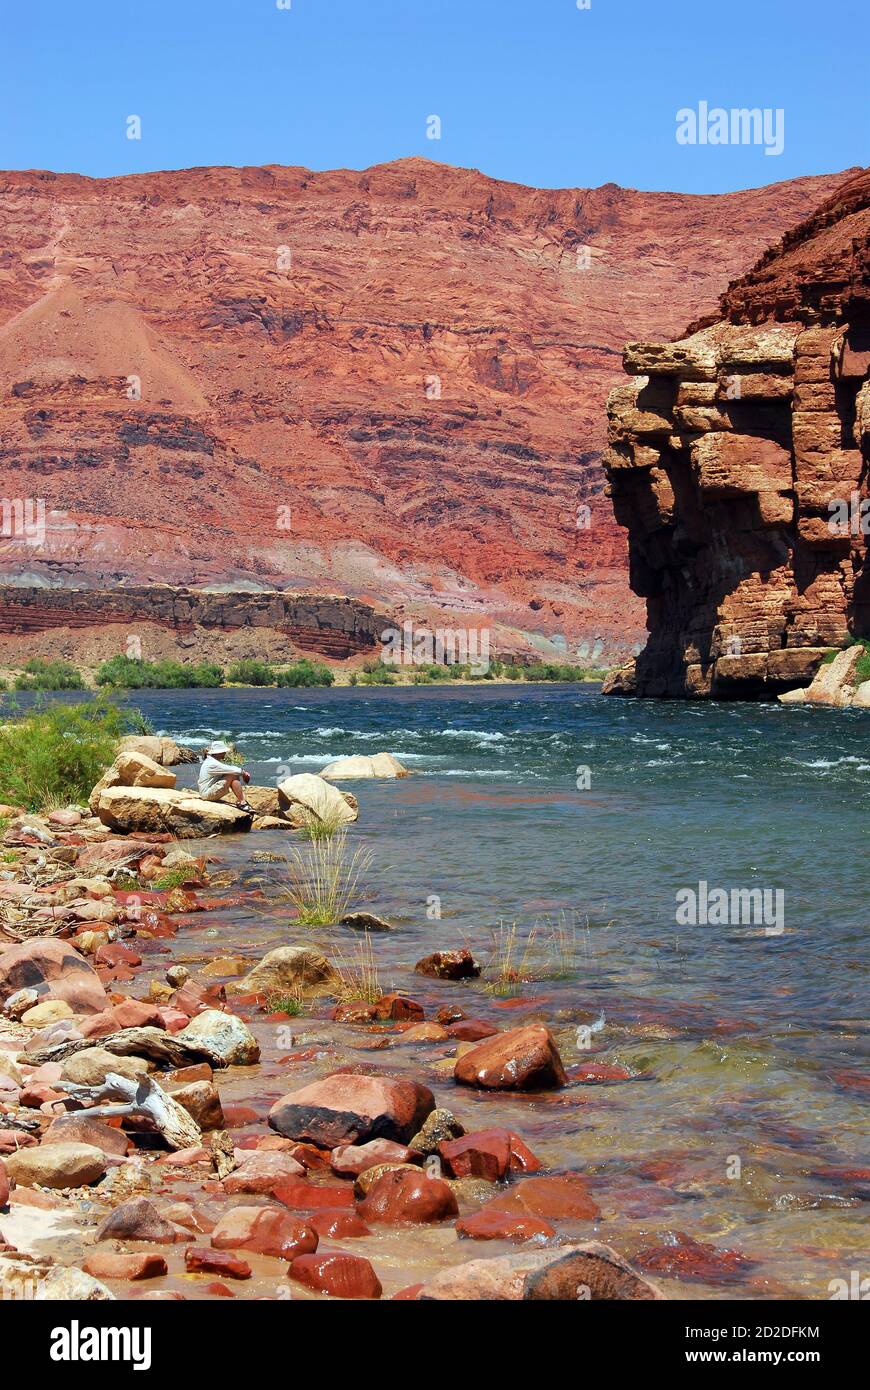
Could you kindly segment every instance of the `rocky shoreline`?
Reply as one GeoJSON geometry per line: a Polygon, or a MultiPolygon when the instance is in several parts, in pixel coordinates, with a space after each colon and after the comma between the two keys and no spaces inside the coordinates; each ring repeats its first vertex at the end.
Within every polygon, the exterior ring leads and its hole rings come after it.
{"type": "MultiPolygon", "coordinates": [[[[536,1116],[585,1104],[593,1088],[632,1081],[631,1073],[596,1054],[578,1064],[565,1061],[553,1030],[538,1016],[504,1027],[468,1010],[466,986],[481,970],[467,949],[436,951],[417,962],[414,991],[366,996],[340,950],[333,961],[313,946],[307,929],[288,923],[288,942],[259,957],[221,957],[195,935],[214,913],[252,908],[262,890],[237,886],[210,854],[191,854],[165,829],[120,836],[81,807],[33,817],[2,808],[7,822],[0,887],[0,1289],[4,1298],[66,1299],[268,1297],[396,1298],[426,1300],[661,1299],[660,1278],[741,1282],[752,1265],[741,1254],[679,1233],[673,1246],[647,1245],[628,1258],[609,1244],[593,1180],[536,1152],[536,1116]],[[514,1123],[490,1123],[486,1107],[494,1100],[512,1107],[514,1123]],[[294,1077],[314,1064],[315,1076],[300,1086],[294,1077]]],[[[351,913],[343,931],[368,945],[388,924],[369,913],[351,913]]],[[[146,753],[121,751],[114,770],[146,765],[146,753]]],[[[185,754],[165,739],[159,750],[170,762],[185,754]]],[[[253,861],[268,864],[281,856],[254,851],[253,861]]]]}

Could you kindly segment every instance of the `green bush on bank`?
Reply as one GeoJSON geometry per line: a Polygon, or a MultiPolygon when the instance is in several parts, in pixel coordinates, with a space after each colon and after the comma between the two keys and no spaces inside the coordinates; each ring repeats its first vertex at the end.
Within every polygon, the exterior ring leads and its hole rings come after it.
{"type": "Polygon", "coordinates": [[[19,691],[47,691],[84,690],[86,686],[77,668],[65,661],[34,658],[27,662],[22,672],[17,675],[14,681],[14,690],[19,691]]]}
{"type": "Polygon", "coordinates": [[[97,685],[123,689],[162,689],[217,688],[223,683],[224,675],[220,666],[205,662],[189,665],[169,660],[152,663],[119,654],[101,664],[94,676],[97,685]]]}
{"type": "Polygon", "coordinates": [[[228,670],[225,678],[227,683],[262,687],[277,684],[276,675],[271,665],[261,661],[250,659],[236,661],[228,670]]]}
{"type": "Polygon", "coordinates": [[[284,687],[297,687],[330,686],[334,683],[334,674],[325,664],[311,661],[307,658],[303,658],[284,670],[277,673],[277,685],[284,687]]]}
{"type": "Polygon", "coordinates": [[[80,704],[43,704],[23,717],[0,728],[0,800],[33,811],[46,810],[71,803],[84,803],[106,767],[113,761],[118,740],[127,729],[127,715],[101,693],[97,698],[80,704]]]}

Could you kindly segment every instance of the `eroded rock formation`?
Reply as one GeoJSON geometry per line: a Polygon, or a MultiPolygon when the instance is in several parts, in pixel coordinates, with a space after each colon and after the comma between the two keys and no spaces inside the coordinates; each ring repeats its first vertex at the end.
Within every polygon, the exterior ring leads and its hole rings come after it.
{"type": "Polygon", "coordinates": [[[703,321],[678,342],[629,343],[623,359],[632,381],[612,391],[608,404],[610,446],[605,463],[617,519],[629,529],[631,587],[647,600],[649,639],[642,654],[608,683],[612,693],[669,696],[758,697],[809,684],[827,650],[870,630],[866,533],[870,526],[867,480],[870,405],[870,174],[867,170],[844,187],[722,296],[722,318],[703,321]]]}

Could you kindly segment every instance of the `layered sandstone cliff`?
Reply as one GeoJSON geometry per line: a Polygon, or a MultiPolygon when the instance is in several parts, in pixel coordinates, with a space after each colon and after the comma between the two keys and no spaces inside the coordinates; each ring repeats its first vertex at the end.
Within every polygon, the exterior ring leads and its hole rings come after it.
{"type": "Polygon", "coordinates": [[[0,665],[20,665],[28,657],[67,657],[94,663],[124,651],[153,661],[168,658],[242,659],[251,658],[288,662],[300,655],[342,660],[362,655],[376,656],[387,617],[370,606],[346,597],[266,592],[213,593],[162,586],[132,586],[109,591],[11,586],[0,586],[0,665]]]}
{"type": "Polygon", "coordinates": [[[870,440],[870,171],[865,171],[836,194],[722,296],[720,319],[703,321],[683,340],[629,343],[623,362],[633,381],[612,391],[608,402],[609,448],[605,464],[617,519],[629,530],[631,587],[647,601],[648,642],[642,653],[608,683],[612,693],[664,696],[761,697],[809,683],[828,649],[870,632],[870,573],[866,561],[870,440]]]}
{"type": "Polygon", "coordinates": [[[0,497],[45,505],[44,536],[9,525],[0,544],[0,571],[20,582],[102,589],[127,584],[257,586],[351,595],[423,621],[492,625],[494,647],[520,650],[526,640],[564,635],[571,650],[600,638],[606,653],[630,650],[642,633],[642,606],[627,590],[627,545],[603,492],[603,406],[627,337],[672,335],[691,317],[710,310],[730,278],[843,182],[842,174],[713,197],[600,189],[536,190],[413,159],[356,173],[283,168],[201,169],[100,180],[35,172],[0,174],[0,497]]]}

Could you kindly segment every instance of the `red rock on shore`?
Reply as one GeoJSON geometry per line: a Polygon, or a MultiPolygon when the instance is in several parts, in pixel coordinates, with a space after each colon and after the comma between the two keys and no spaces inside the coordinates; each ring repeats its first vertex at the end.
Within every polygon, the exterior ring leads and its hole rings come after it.
{"type": "Polygon", "coordinates": [[[359,1206],[360,1215],[366,1222],[403,1223],[407,1222],[426,1224],[445,1220],[458,1215],[458,1205],[451,1187],[443,1180],[430,1178],[423,1172],[402,1168],[383,1173],[373,1184],[359,1206]]]}
{"type": "Polygon", "coordinates": [[[477,1177],[492,1182],[502,1181],[512,1172],[535,1172],[543,1165],[516,1134],[507,1129],[491,1129],[472,1132],[462,1137],[441,1143],[438,1147],[438,1152],[450,1177],[477,1177]]]}
{"type": "Polygon", "coordinates": [[[288,1277],[316,1290],[338,1298],[375,1300],[380,1298],[384,1290],[370,1262],[364,1258],[337,1252],[324,1252],[317,1254],[300,1256],[293,1260],[288,1270],[288,1277]]]}
{"type": "Polygon", "coordinates": [[[498,1033],[462,1055],[456,1062],[454,1076],[457,1082],[486,1089],[509,1090],[538,1090],[565,1086],[567,1079],[558,1050],[548,1029],[541,1025],[530,1025],[519,1029],[498,1033]]]}
{"type": "Polygon", "coordinates": [[[404,1145],[419,1130],[426,1117],[435,1107],[434,1097],[427,1087],[412,1081],[363,1074],[336,1073],[283,1097],[273,1106],[269,1114],[269,1125],[285,1137],[313,1143],[331,1149],[347,1144],[383,1137],[404,1145]]]}
{"type": "Polygon", "coordinates": [[[211,1235],[211,1244],[216,1249],[244,1249],[290,1261],[298,1255],[315,1253],[318,1243],[318,1235],[311,1225],[293,1216],[283,1207],[234,1207],[222,1215],[211,1235]]]}

